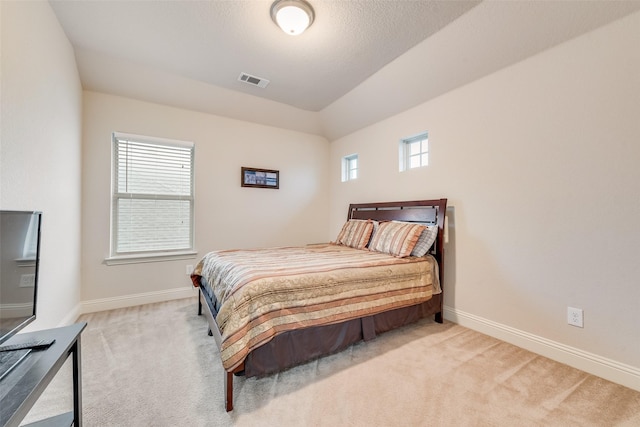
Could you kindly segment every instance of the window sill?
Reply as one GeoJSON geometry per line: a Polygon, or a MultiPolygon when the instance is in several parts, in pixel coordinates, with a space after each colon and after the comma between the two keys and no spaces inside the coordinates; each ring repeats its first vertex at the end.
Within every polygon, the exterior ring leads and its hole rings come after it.
{"type": "Polygon", "coordinates": [[[26,257],[24,258],[20,258],[15,260],[18,267],[31,267],[35,266],[36,262],[36,261],[35,257],[26,257]]]}
{"type": "Polygon", "coordinates": [[[127,255],[115,256],[105,258],[104,263],[109,266],[114,265],[131,264],[168,261],[190,259],[196,258],[198,251],[181,251],[179,252],[172,252],[148,254],[127,255]]]}

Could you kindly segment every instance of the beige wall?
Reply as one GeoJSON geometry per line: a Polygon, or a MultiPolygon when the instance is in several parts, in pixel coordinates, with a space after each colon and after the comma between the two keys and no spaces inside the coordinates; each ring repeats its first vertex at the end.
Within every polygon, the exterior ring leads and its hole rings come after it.
{"type": "Polygon", "coordinates": [[[639,265],[640,235],[637,221],[640,216],[640,143],[640,50],[637,43],[640,14],[635,14],[372,126],[332,142],[330,178],[332,203],[330,225],[333,234],[337,234],[349,202],[378,201],[441,197],[449,197],[449,237],[444,299],[449,318],[476,320],[565,345],[640,369],[639,265]],[[430,136],[430,165],[423,169],[399,174],[397,161],[398,139],[427,130],[430,136]],[[340,183],[340,158],[351,153],[360,154],[360,178],[355,182],[340,183]],[[567,305],[584,309],[584,329],[567,325],[567,305]]]}
{"type": "Polygon", "coordinates": [[[83,163],[83,301],[126,298],[133,294],[157,293],[181,288],[189,290],[190,282],[184,271],[187,264],[195,264],[198,259],[109,266],[102,263],[109,253],[111,133],[115,131],[195,142],[196,244],[200,257],[209,251],[217,249],[304,244],[312,242],[325,241],[328,227],[328,168],[329,142],[324,138],[307,134],[109,95],[84,91],[83,163]],[[280,190],[245,188],[240,187],[240,166],[280,170],[280,190]]]}
{"type": "Polygon", "coordinates": [[[640,118],[640,52],[636,45],[640,14],[633,15],[329,144],[316,136],[93,92],[82,93],[72,49],[47,2],[0,2],[2,24],[0,208],[44,210],[41,287],[36,328],[55,326],[76,316],[79,302],[111,300],[122,307],[130,296],[190,289],[184,266],[197,260],[112,266],[102,264],[109,251],[110,133],[117,131],[188,140],[196,142],[196,220],[198,257],[208,250],[233,247],[266,246],[324,241],[336,236],[350,202],[381,201],[444,197],[450,198],[448,257],[445,281],[446,315],[463,322],[468,320],[555,343],[633,370],[640,373],[640,321],[636,314],[640,297],[640,265],[634,257],[640,250],[638,181],[640,118]],[[397,140],[424,130],[431,132],[431,166],[402,174],[397,171],[397,140]],[[238,184],[241,165],[280,169],[281,190],[242,189],[238,184]],[[360,180],[340,183],[340,157],[356,152],[361,156],[360,180]],[[584,308],[585,328],[579,329],[566,325],[566,306],[584,308]]]}
{"type": "Polygon", "coordinates": [[[1,1],[1,80],[0,209],[43,211],[42,240],[37,313],[37,320],[28,328],[37,330],[76,320],[80,298],[80,272],[81,116],[82,91],[73,51],[48,2],[23,2],[1,1]]]}

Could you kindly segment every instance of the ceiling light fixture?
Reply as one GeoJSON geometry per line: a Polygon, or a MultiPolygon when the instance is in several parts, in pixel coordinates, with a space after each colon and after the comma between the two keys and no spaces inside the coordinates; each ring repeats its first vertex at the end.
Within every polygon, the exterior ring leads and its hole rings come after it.
{"type": "Polygon", "coordinates": [[[276,0],[271,7],[271,18],[284,32],[290,35],[298,35],[305,31],[314,21],[314,11],[311,5],[306,0],[276,0]]]}

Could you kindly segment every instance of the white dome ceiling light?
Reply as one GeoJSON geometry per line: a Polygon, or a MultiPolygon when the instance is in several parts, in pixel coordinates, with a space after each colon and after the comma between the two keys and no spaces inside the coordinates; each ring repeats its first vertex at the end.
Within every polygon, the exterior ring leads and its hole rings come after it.
{"type": "Polygon", "coordinates": [[[290,35],[298,35],[304,32],[314,21],[314,11],[311,5],[306,0],[276,0],[271,7],[271,18],[284,32],[290,35]]]}

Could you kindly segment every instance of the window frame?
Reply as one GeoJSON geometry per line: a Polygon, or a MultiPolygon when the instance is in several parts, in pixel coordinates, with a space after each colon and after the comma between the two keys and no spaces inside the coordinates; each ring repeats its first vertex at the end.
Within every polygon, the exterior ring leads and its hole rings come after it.
{"type": "Polygon", "coordinates": [[[191,142],[118,132],[113,132],[111,150],[111,197],[110,220],[110,242],[109,255],[105,260],[106,265],[126,264],[133,263],[195,258],[197,254],[195,247],[195,144],[191,142]],[[127,252],[123,251],[118,252],[118,201],[123,200],[189,200],[189,248],[166,248],[162,249],[154,248],[144,250],[127,252]],[[161,146],[188,149],[190,153],[190,195],[178,195],[155,193],[144,193],[118,192],[118,185],[119,181],[117,156],[118,150],[118,144],[125,140],[129,140],[159,147],[161,146]]]}
{"type": "Polygon", "coordinates": [[[401,139],[399,143],[399,171],[402,172],[416,169],[428,166],[429,164],[429,139],[428,132],[425,131],[415,135],[401,139]],[[420,151],[416,154],[411,154],[411,145],[417,142],[420,142],[420,151]],[[411,161],[412,157],[419,157],[421,163],[417,166],[411,166],[411,161]],[[426,163],[423,163],[424,156],[426,156],[426,163]]]}
{"type": "Polygon", "coordinates": [[[342,182],[346,182],[351,181],[358,179],[359,171],[359,157],[357,153],[355,153],[342,157],[342,182]],[[354,177],[351,176],[351,172],[356,172],[354,177]],[[356,165],[355,167],[352,167],[352,163],[355,161],[356,165]]]}

